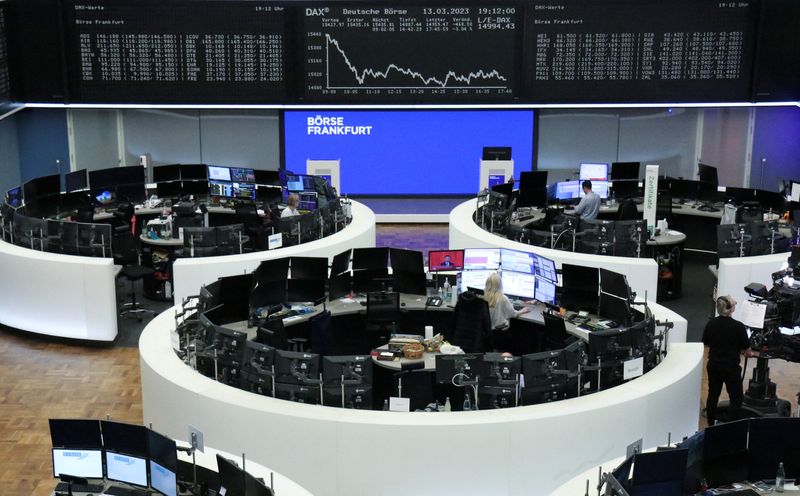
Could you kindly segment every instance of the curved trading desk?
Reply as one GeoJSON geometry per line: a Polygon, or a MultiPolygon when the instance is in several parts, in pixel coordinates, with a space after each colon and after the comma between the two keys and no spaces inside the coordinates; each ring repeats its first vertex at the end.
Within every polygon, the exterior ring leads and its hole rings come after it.
{"type": "Polygon", "coordinates": [[[658,265],[656,261],[650,258],[635,258],[588,254],[536,247],[507,239],[482,229],[473,219],[477,204],[477,199],[470,199],[454,208],[450,213],[449,224],[449,245],[451,249],[490,247],[502,247],[535,253],[554,260],[559,267],[564,263],[592,267],[600,267],[626,275],[629,286],[641,298],[647,297],[648,301],[655,301],[657,292],[658,265]]]}
{"type": "MultiPolygon", "coordinates": [[[[269,465],[319,495],[494,494],[520,495],[547,494],[568,479],[623,451],[628,443],[641,437],[646,448],[662,442],[669,431],[676,438],[693,433],[698,426],[698,409],[703,351],[702,344],[673,343],[664,361],[642,377],[600,393],[552,403],[498,410],[439,413],[406,413],[353,410],[299,404],[250,393],[207,379],[183,363],[175,354],[170,341],[175,309],[170,309],[149,322],[140,339],[142,392],[144,419],[167,435],[182,436],[188,423],[202,430],[210,443],[226,451],[244,450],[254,462],[269,465]]],[[[662,319],[661,306],[653,305],[654,314],[662,319]]]]}
{"type": "Polygon", "coordinates": [[[342,230],[318,240],[276,250],[256,252],[246,254],[196,258],[184,258],[176,259],[173,265],[174,301],[179,302],[188,296],[195,295],[201,286],[214,281],[220,277],[250,272],[256,269],[261,261],[291,256],[325,257],[330,258],[339,253],[351,248],[362,248],[375,247],[376,237],[375,214],[363,204],[352,201],[351,205],[352,221],[342,230]]]}
{"type": "Polygon", "coordinates": [[[4,282],[0,287],[0,323],[21,330],[35,333],[68,338],[112,342],[117,334],[117,308],[115,298],[115,276],[117,272],[112,259],[58,254],[38,251],[14,245],[0,240],[0,269],[4,282]]]}
{"type": "Polygon", "coordinates": [[[788,260],[790,253],[777,253],[770,255],[753,256],[740,258],[723,258],[719,260],[717,288],[717,295],[731,295],[739,302],[747,300],[748,296],[743,288],[753,282],[763,284],[769,288],[772,287],[772,274],[782,269],[788,260]]]}

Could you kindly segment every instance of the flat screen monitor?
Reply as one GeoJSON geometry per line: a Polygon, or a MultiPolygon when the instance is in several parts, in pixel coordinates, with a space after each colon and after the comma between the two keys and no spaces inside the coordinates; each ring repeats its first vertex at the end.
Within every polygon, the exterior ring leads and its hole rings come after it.
{"type": "Polygon", "coordinates": [[[331,301],[348,296],[352,290],[352,278],[351,273],[347,272],[332,276],[329,280],[329,300],[331,301]]]}
{"type": "Polygon", "coordinates": [[[700,163],[698,166],[698,175],[699,181],[708,183],[718,185],[718,179],[717,168],[712,166],[700,163]]]}
{"type": "Polygon", "coordinates": [[[22,206],[23,200],[23,191],[21,186],[14,188],[7,191],[6,198],[6,202],[12,207],[17,208],[22,206]]]}
{"type": "Polygon", "coordinates": [[[545,279],[553,283],[558,283],[558,278],[555,263],[553,260],[542,256],[534,254],[535,264],[535,272],[537,277],[545,279]]]}
{"type": "Polygon", "coordinates": [[[23,186],[24,196],[27,200],[30,203],[39,198],[50,196],[59,195],[61,191],[61,180],[60,175],[55,174],[53,175],[43,176],[27,181],[23,186]]]}
{"type": "Polygon", "coordinates": [[[157,183],[156,188],[156,193],[159,198],[175,198],[180,196],[182,189],[182,185],[180,181],[172,181],[170,182],[161,182],[157,183]]]}
{"type": "Polygon", "coordinates": [[[116,197],[118,201],[125,201],[136,204],[142,204],[146,196],[146,191],[143,184],[128,184],[116,186],[116,197]]]}
{"type": "Polygon", "coordinates": [[[749,441],[748,445],[749,457],[749,480],[773,479],[779,463],[783,462],[786,478],[800,478],[800,418],[794,417],[788,418],[751,418],[749,422],[749,441]]]}
{"type": "Polygon", "coordinates": [[[528,299],[533,299],[535,296],[535,276],[531,274],[527,274],[518,272],[504,271],[501,274],[502,285],[504,294],[511,296],[528,299]]]}
{"type": "Polygon", "coordinates": [[[642,196],[639,188],[638,181],[632,180],[621,180],[611,182],[611,190],[615,198],[619,200],[630,198],[634,198],[642,196]]]}
{"type": "Polygon", "coordinates": [[[254,175],[256,184],[263,185],[280,185],[280,179],[278,170],[254,170],[254,175]]]}
{"type": "Polygon", "coordinates": [[[176,472],[163,466],[151,459],[149,460],[150,472],[150,486],[164,496],[177,496],[177,481],[176,472]]]}
{"type": "Polygon", "coordinates": [[[189,181],[182,181],[182,190],[183,194],[188,195],[201,196],[205,196],[209,194],[209,186],[207,181],[201,180],[193,180],[189,181]]]}
{"type": "Polygon", "coordinates": [[[502,194],[506,196],[506,202],[511,197],[513,190],[514,185],[513,182],[504,182],[491,187],[491,191],[502,194]]]}
{"type": "Polygon", "coordinates": [[[294,279],[304,279],[324,281],[328,276],[328,269],[327,258],[321,257],[290,257],[290,277],[294,279]]]}
{"type": "Polygon", "coordinates": [[[562,305],[571,310],[579,310],[596,311],[598,306],[599,280],[598,268],[567,264],[562,264],[562,284],[564,291],[562,301],[562,305]]]}
{"type": "Polygon", "coordinates": [[[256,199],[261,202],[269,204],[275,204],[281,201],[282,194],[282,190],[279,188],[270,186],[256,185],[256,199]]]}
{"type": "Polygon", "coordinates": [[[252,168],[230,167],[230,173],[231,181],[235,182],[246,183],[255,183],[255,173],[252,168]]]}
{"type": "Polygon", "coordinates": [[[115,167],[93,171],[89,171],[89,186],[93,189],[107,188],[125,184],[145,184],[145,170],[143,166],[115,167]]]}
{"type": "Polygon", "coordinates": [[[111,421],[101,421],[101,426],[103,438],[103,445],[105,449],[118,453],[128,454],[138,456],[145,458],[149,455],[148,450],[147,437],[148,439],[147,428],[141,425],[137,425],[111,421]]]}
{"type": "Polygon", "coordinates": [[[316,354],[286,351],[278,349],[275,356],[275,381],[285,384],[304,384],[308,381],[317,381],[320,377],[320,356],[316,354]]]}
{"type": "Polygon", "coordinates": [[[231,182],[231,169],[227,167],[219,166],[208,166],[208,177],[209,181],[218,181],[231,182]]]}
{"type": "Polygon", "coordinates": [[[556,285],[552,282],[536,276],[535,283],[534,298],[539,301],[545,303],[552,305],[556,305],[556,285]]]}
{"type": "Polygon", "coordinates": [[[474,380],[478,378],[482,366],[483,358],[483,354],[465,354],[461,355],[435,355],[436,382],[440,384],[459,384],[460,380],[474,380]]]}
{"type": "Polygon", "coordinates": [[[768,191],[759,189],[755,191],[755,199],[763,209],[770,209],[776,212],[783,213],[786,203],[784,195],[779,192],[768,191]]]}
{"type": "Polygon", "coordinates": [[[82,190],[88,188],[88,174],[86,169],[82,169],[77,171],[71,172],[65,175],[65,191],[70,192],[82,190]]]}
{"type": "Polygon", "coordinates": [[[365,269],[370,270],[379,270],[388,268],[389,249],[381,247],[382,248],[354,248],[352,254],[352,268],[355,270],[365,269]]]}
{"type": "Polygon", "coordinates": [[[104,189],[93,189],[91,194],[95,199],[101,206],[107,206],[111,205],[117,201],[116,192],[116,188],[106,188],[104,189]]]}
{"type": "Polygon", "coordinates": [[[245,496],[244,483],[245,485],[243,472],[236,463],[218,454],[216,455],[220,484],[220,488],[225,488],[226,492],[226,496],[245,496]]]}
{"type": "Polygon", "coordinates": [[[102,450],[98,449],[78,449],[52,448],[53,472],[53,476],[56,478],[63,474],[86,478],[98,479],[103,478],[103,473],[102,450]]]}
{"type": "Polygon", "coordinates": [[[729,187],[725,187],[725,197],[730,200],[734,203],[740,205],[746,202],[750,202],[755,201],[755,190],[747,188],[729,187]]]}
{"type": "Polygon", "coordinates": [[[424,268],[423,255],[421,251],[392,248],[390,250],[390,263],[393,271],[415,272],[424,273],[424,268]]]}
{"type": "MultiPolygon", "coordinates": [[[[609,181],[592,181],[592,191],[597,194],[603,199],[607,199],[609,194],[609,181]]],[[[581,186],[579,194],[581,198],[585,196],[582,186],[581,186]]]]}
{"type": "Polygon", "coordinates": [[[236,198],[247,199],[255,199],[256,195],[256,188],[255,184],[251,183],[241,183],[234,182],[232,185],[232,196],[236,198]]]}
{"type": "Polygon", "coordinates": [[[724,194],[718,191],[718,186],[710,183],[700,182],[698,188],[697,198],[702,201],[707,202],[715,202],[719,201],[721,202],[725,200],[724,194]]]}
{"type": "MultiPolygon", "coordinates": [[[[220,197],[231,198],[235,197],[235,193],[233,187],[233,183],[229,182],[219,181],[211,179],[208,184],[209,186],[209,196],[216,196],[220,197]]],[[[159,183],[159,188],[161,185],[159,183]]]]}
{"type": "Polygon", "coordinates": [[[468,249],[470,248],[464,250],[464,271],[475,270],[490,270],[495,271],[500,268],[500,248],[480,248],[468,249]]]}
{"type": "Polygon", "coordinates": [[[481,290],[484,290],[487,278],[492,274],[497,272],[494,270],[466,270],[461,272],[460,287],[461,292],[467,291],[468,288],[473,288],[481,290]]]}
{"type": "Polygon", "coordinates": [[[547,184],[548,171],[544,170],[545,171],[526,171],[520,172],[519,179],[519,189],[521,190],[542,188],[546,188],[547,184]]]}
{"type": "Polygon", "coordinates": [[[669,188],[673,199],[697,199],[699,195],[699,182],[685,179],[671,179],[669,182],[669,188]]]}
{"type": "Polygon", "coordinates": [[[554,194],[554,198],[558,200],[571,200],[580,198],[582,193],[582,189],[580,181],[564,181],[556,183],[554,194]]]}
{"type": "Polygon", "coordinates": [[[640,162],[615,162],[611,163],[610,180],[638,180],[640,167],[640,162]]]}
{"type": "Polygon", "coordinates": [[[463,269],[464,265],[464,250],[432,250],[428,252],[429,264],[429,272],[446,271],[459,271],[463,269]]]}
{"type": "Polygon", "coordinates": [[[333,257],[331,265],[330,274],[332,277],[348,271],[350,270],[351,252],[350,248],[347,250],[338,254],[333,257]]]}
{"type": "Polygon", "coordinates": [[[608,181],[608,163],[580,163],[580,172],[579,179],[582,181],[586,180],[595,181],[608,181]]]}
{"type": "Polygon", "coordinates": [[[703,475],[712,487],[726,484],[732,481],[742,481],[748,479],[748,459],[747,455],[749,426],[749,420],[743,419],[707,427],[704,432],[704,436],[702,445],[703,475]]]}
{"type": "Polygon", "coordinates": [[[105,453],[106,457],[106,471],[108,479],[138,486],[144,487],[148,487],[146,458],[122,454],[107,450],[105,453]]]}
{"type": "Polygon", "coordinates": [[[287,302],[316,302],[325,298],[325,278],[322,279],[289,279],[287,282],[287,302]]]}
{"type": "Polygon", "coordinates": [[[487,146],[483,147],[482,154],[482,160],[503,160],[507,161],[512,159],[512,147],[508,146],[487,146]]]}
{"type": "Polygon", "coordinates": [[[399,292],[418,295],[424,295],[427,293],[426,280],[426,276],[424,272],[412,272],[400,270],[393,270],[393,289],[399,292]]]}
{"type": "Polygon", "coordinates": [[[505,176],[502,174],[492,174],[494,175],[489,175],[488,180],[488,185],[489,189],[494,189],[494,187],[502,184],[506,182],[505,176]]]}
{"type": "Polygon", "coordinates": [[[50,419],[49,422],[52,446],[56,448],[102,448],[103,444],[101,435],[100,424],[99,420],[77,419],[50,419]]]}
{"type": "Polygon", "coordinates": [[[627,281],[626,276],[622,274],[602,268],[600,268],[600,289],[602,292],[626,299],[630,299],[631,293],[627,281]]]}
{"type": "Polygon", "coordinates": [[[345,385],[368,385],[372,384],[373,376],[373,364],[370,355],[343,355],[341,356],[327,356],[322,358],[322,371],[324,384],[328,386],[333,385],[341,385],[343,380],[345,385]]]}
{"type": "Polygon", "coordinates": [[[632,315],[630,303],[627,299],[604,293],[600,293],[599,306],[598,312],[600,317],[612,320],[619,326],[629,326],[632,322],[632,315]]]}
{"type": "Polygon", "coordinates": [[[501,248],[501,266],[503,271],[510,271],[533,275],[535,272],[535,255],[531,253],[503,248],[501,248]]]}
{"type": "Polygon", "coordinates": [[[204,164],[180,164],[180,178],[183,180],[208,180],[208,167],[204,164]]]}
{"type": "Polygon", "coordinates": [[[147,430],[148,454],[148,458],[156,461],[162,466],[176,473],[178,467],[177,460],[177,449],[176,442],[172,439],[150,429],[147,430]]]}
{"type": "Polygon", "coordinates": [[[173,164],[171,165],[166,165],[158,166],[153,168],[153,182],[157,183],[171,181],[176,181],[181,179],[181,166],[177,164],[173,164]]]}
{"type": "Polygon", "coordinates": [[[795,181],[791,181],[790,190],[790,200],[793,202],[800,202],[800,182],[795,181]]]}

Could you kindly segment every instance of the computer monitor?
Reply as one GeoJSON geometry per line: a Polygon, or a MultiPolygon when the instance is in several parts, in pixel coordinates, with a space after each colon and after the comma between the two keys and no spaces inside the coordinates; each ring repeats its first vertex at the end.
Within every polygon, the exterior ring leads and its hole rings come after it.
{"type": "Polygon", "coordinates": [[[749,480],[773,479],[779,463],[783,463],[786,478],[800,478],[800,418],[795,417],[787,418],[753,418],[749,419],[748,466],[749,480]]]}
{"type": "Polygon", "coordinates": [[[747,188],[730,187],[726,187],[724,192],[726,199],[727,199],[738,205],[742,205],[746,202],[750,202],[755,201],[755,190],[747,188]]]}
{"type": "Polygon", "coordinates": [[[217,453],[216,457],[220,484],[220,489],[224,488],[226,496],[245,496],[245,480],[244,473],[236,463],[217,453]]]}
{"type": "Polygon", "coordinates": [[[612,295],[628,300],[631,300],[631,292],[625,275],[602,268],[600,268],[600,291],[612,295]]]}
{"type": "Polygon", "coordinates": [[[310,303],[314,304],[325,299],[325,286],[326,278],[320,279],[289,279],[287,282],[287,302],[310,303]]]}
{"type": "Polygon", "coordinates": [[[494,271],[500,268],[500,248],[469,248],[464,250],[464,271],[477,270],[490,270],[494,271]]]}
{"type": "Polygon", "coordinates": [[[128,184],[145,184],[145,170],[143,166],[135,165],[137,166],[115,167],[93,171],[89,171],[89,185],[92,189],[111,188],[119,185],[128,184]]]}
{"type": "Polygon", "coordinates": [[[685,179],[671,179],[669,182],[669,187],[672,199],[684,199],[693,200],[698,198],[699,194],[699,182],[685,179]]]}
{"type": "Polygon", "coordinates": [[[435,355],[436,382],[440,384],[461,385],[470,382],[478,380],[483,355],[479,354],[465,354],[461,355],[435,355]]]}
{"type": "Polygon", "coordinates": [[[355,270],[359,269],[374,270],[386,269],[388,267],[389,249],[384,247],[380,247],[378,248],[354,248],[352,254],[352,268],[355,270]]]}
{"type": "Polygon", "coordinates": [[[88,174],[86,169],[82,169],[77,171],[71,172],[65,175],[65,191],[68,192],[79,191],[88,188],[88,174]]]}
{"type": "Polygon", "coordinates": [[[353,282],[352,275],[348,272],[330,277],[329,282],[329,300],[331,301],[348,296],[349,296],[352,291],[353,282]]]}
{"type": "Polygon", "coordinates": [[[555,283],[540,277],[536,277],[535,281],[534,298],[539,301],[545,303],[552,305],[556,305],[556,287],[555,283]]]}
{"type": "Polygon", "coordinates": [[[611,190],[615,198],[619,200],[630,198],[634,198],[642,196],[638,185],[638,181],[621,180],[611,182],[611,190]]]}
{"type": "Polygon", "coordinates": [[[790,189],[789,193],[790,201],[795,202],[800,202],[800,182],[796,181],[790,181],[790,189]]]}
{"type": "Polygon", "coordinates": [[[164,496],[177,496],[178,492],[177,487],[177,479],[176,472],[163,466],[151,458],[149,462],[150,482],[150,486],[164,496]]]}
{"type": "Polygon", "coordinates": [[[276,382],[287,384],[304,384],[313,383],[320,380],[320,356],[316,354],[280,350],[276,350],[275,361],[275,366],[276,382]]]}
{"type": "Polygon", "coordinates": [[[267,185],[280,186],[280,178],[278,170],[259,170],[254,170],[255,183],[261,185],[267,185]]]}
{"type": "Polygon", "coordinates": [[[626,359],[629,355],[630,338],[626,330],[622,329],[611,329],[607,330],[595,331],[589,333],[587,356],[590,363],[596,363],[599,359],[605,362],[612,360],[626,359]]]}
{"type": "Polygon", "coordinates": [[[611,167],[610,175],[609,179],[614,180],[638,180],[641,162],[612,162],[611,167]]]}
{"type": "Polygon", "coordinates": [[[532,188],[520,189],[518,194],[516,206],[519,208],[524,207],[546,207],[547,203],[547,187],[538,187],[536,188],[532,188]]]}
{"type": "Polygon", "coordinates": [[[562,181],[555,184],[554,198],[558,200],[572,200],[580,198],[582,193],[581,181],[562,181]]]}
{"type": "Polygon", "coordinates": [[[269,204],[276,204],[281,201],[281,197],[282,189],[270,186],[256,185],[256,200],[262,202],[269,204]]]}
{"type": "Polygon", "coordinates": [[[749,235],[750,229],[747,224],[725,224],[717,226],[717,254],[719,258],[732,258],[744,256],[749,256],[752,244],[752,239],[749,235]]]}
{"type": "Polygon", "coordinates": [[[485,288],[486,281],[489,275],[496,273],[498,271],[492,270],[466,270],[461,272],[460,279],[460,291],[463,292],[468,290],[468,288],[474,288],[483,291],[485,288]]]}
{"type": "Polygon", "coordinates": [[[137,486],[148,487],[147,470],[147,458],[114,452],[106,449],[106,475],[109,480],[117,481],[137,486]]]}
{"type": "Polygon", "coordinates": [[[553,260],[534,253],[535,263],[535,272],[538,277],[543,278],[553,283],[557,283],[558,281],[556,266],[553,260]]]}
{"type": "Polygon", "coordinates": [[[103,440],[103,445],[105,449],[119,453],[134,455],[144,458],[148,457],[147,432],[147,428],[141,425],[130,424],[119,422],[102,420],[101,425],[103,440]]]}
{"type": "Polygon", "coordinates": [[[171,165],[166,165],[158,166],[153,168],[153,182],[157,183],[171,181],[177,181],[181,179],[181,166],[177,164],[173,164],[171,165]]]}
{"type": "Polygon", "coordinates": [[[182,181],[182,190],[183,194],[188,195],[201,196],[205,196],[209,194],[209,185],[207,181],[201,180],[192,180],[188,181],[182,181]]]}
{"type": "Polygon", "coordinates": [[[562,264],[562,284],[563,288],[562,305],[566,308],[572,310],[583,310],[595,312],[598,306],[599,282],[598,268],[573,265],[569,264],[562,264]]]}
{"type": "Polygon", "coordinates": [[[429,264],[429,272],[446,271],[461,271],[464,267],[464,250],[432,250],[428,252],[429,264]]]}
{"type": "Polygon", "coordinates": [[[231,182],[231,172],[230,168],[226,167],[218,166],[208,166],[208,174],[207,174],[209,181],[214,181],[231,182]]]}
{"type": "Polygon", "coordinates": [[[27,181],[23,186],[24,196],[29,203],[37,199],[46,197],[59,195],[61,191],[61,177],[57,174],[44,176],[27,181]]]}
{"type": "Polygon", "coordinates": [[[482,152],[482,160],[503,160],[507,161],[512,159],[512,147],[508,146],[484,146],[482,152]]]}
{"type": "Polygon", "coordinates": [[[347,250],[338,254],[334,256],[331,263],[330,274],[331,277],[350,271],[351,251],[352,250],[348,249],[347,250]]]}
{"type": "Polygon", "coordinates": [[[516,406],[517,395],[515,386],[487,386],[481,385],[478,389],[478,397],[481,410],[508,408],[516,406]]]}
{"type": "Polygon", "coordinates": [[[505,176],[502,174],[493,174],[488,176],[488,185],[489,189],[493,189],[495,185],[496,186],[502,184],[506,182],[505,176]]]}
{"type": "Polygon", "coordinates": [[[315,385],[311,386],[307,385],[283,383],[276,383],[275,388],[275,395],[278,399],[300,403],[316,405],[316,404],[320,404],[320,391],[319,387],[315,385]]]}
{"type": "Polygon", "coordinates": [[[735,481],[748,480],[748,445],[749,419],[744,419],[706,427],[704,433],[702,452],[703,474],[710,486],[715,487],[735,481]]]}
{"type": "Polygon", "coordinates": [[[506,356],[500,353],[485,353],[480,363],[479,374],[479,378],[481,385],[493,386],[510,385],[515,384],[519,376],[522,372],[522,361],[520,356],[506,356]]]}
{"type": "Polygon", "coordinates": [[[147,429],[148,458],[156,461],[162,466],[176,473],[178,467],[177,454],[177,446],[174,440],[151,429],[147,429]]]}
{"type": "Polygon", "coordinates": [[[156,188],[156,193],[159,198],[175,198],[181,196],[182,186],[181,181],[174,181],[170,182],[161,182],[157,183],[156,188]]]}
{"type": "Polygon", "coordinates": [[[546,188],[547,184],[548,171],[545,170],[541,171],[526,171],[520,172],[519,181],[519,187],[520,191],[531,189],[546,188]]]}
{"type": "MultiPolygon", "coordinates": [[[[598,195],[599,195],[601,199],[607,199],[609,195],[609,182],[607,181],[593,180],[595,181],[591,181],[592,185],[592,191],[598,195]]],[[[581,185],[579,196],[582,198],[585,194],[581,185]]]]}
{"type": "Polygon", "coordinates": [[[505,196],[504,202],[505,202],[504,208],[507,208],[507,204],[513,192],[513,188],[514,186],[513,182],[506,182],[495,185],[491,189],[492,192],[501,194],[505,196]]]}
{"type": "Polygon", "coordinates": [[[501,276],[503,291],[505,295],[527,299],[533,299],[535,296],[535,275],[510,271],[502,271],[501,276]]]}
{"type": "Polygon", "coordinates": [[[143,203],[146,197],[146,190],[143,184],[126,184],[117,186],[116,191],[116,198],[118,202],[129,202],[133,204],[139,204],[143,203]]]}
{"type": "Polygon", "coordinates": [[[255,199],[256,195],[256,187],[254,183],[234,182],[231,185],[231,190],[230,190],[232,197],[243,199],[255,199]]]}
{"type": "Polygon", "coordinates": [[[646,453],[639,453],[634,455],[632,476],[630,486],[632,495],[678,495],[683,494],[683,485],[687,469],[688,449],[670,449],[646,453]]]}
{"type": "Polygon", "coordinates": [[[782,213],[784,211],[786,204],[785,198],[782,193],[757,189],[755,192],[755,199],[763,209],[770,209],[774,212],[782,213]]]}
{"type": "Polygon", "coordinates": [[[53,476],[57,478],[63,474],[86,478],[99,479],[104,477],[103,471],[102,450],[96,449],[58,448],[54,447],[52,450],[53,476]]]}
{"type": "Polygon", "coordinates": [[[6,199],[7,204],[14,208],[22,207],[23,201],[23,190],[21,186],[7,190],[6,199]]]}
{"type": "Polygon", "coordinates": [[[327,386],[323,388],[323,403],[325,406],[338,407],[343,407],[348,409],[371,410],[373,401],[372,390],[372,386],[344,386],[343,388],[338,385],[335,386],[327,386]]]}
{"type": "Polygon", "coordinates": [[[620,326],[629,326],[632,322],[632,313],[630,303],[628,299],[619,297],[601,292],[599,299],[599,306],[598,313],[599,317],[605,318],[614,321],[620,326]]]}
{"type": "Polygon", "coordinates": [[[390,248],[389,254],[391,267],[393,271],[415,272],[424,273],[424,268],[423,255],[421,251],[401,249],[394,248],[390,248]]]}
{"type": "Polygon", "coordinates": [[[608,181],[608,163],[580,163],[580,173],[579,177],[581,181],[587,180],[594,181],[608,181]]]}
{"type": "Polygon", "coordinates": [[[393,279],[393,290],[403,293],[419,295],[427,295],[426,276],[424,272],[411,272],[399,270],[394,270],[392,275],[393,279]]]}
{"type": "Polygon", "coordinates": [[[201,180],[206,181],[208,178],[208,167],[204,164],[180,164],[179,168],[180,170],[180,178],[185,181],[188,180],[201,180]]]}
{"type": "Polygon", "coordinates": [[[699,181],[708,183],[718,185],[718,179],[717,168],[712,166],[700,163],[698,166],[698,175],[699,181]]]}
{"type": "Polygon", "coordinates": [[[526,252],[504,248],[501,248],[500,253],[502,271],[513,271],[533,275],[535,272],[535,265],[536,259],[534,254],[526,252]]]}
{"type": "Polygon", "coordinates": [[[388,289],[393,280],[389,276],[387,267],[382,269],[360,269],[352,271],[353,290],[359,293],[365,293],[373,291],[379,291],[388,289]]]}
{"type": "MultiPolygon", "coordinates": [[[[328,263],[327,258],[321,257],[302,257],[294,256],[290,258],[290,277],[293,279],[301,279],[318,280],[323,281],[327,279],[328,273],[328,263]]],[[[283,264],[280,265],[282,271],[283,264]]]]}
{"type": "Polygon", "coordinates": [[[103,444],[101,435],[100,424],[99,420],[77,419],[50,419],[49,422],[52,446],[56,448],[102,448],[103,444]]]}
{"type": "Polygon", "coordinates": [[[322,365],[323,381],[326,386],[337,385],[343,384],[347,386],[364,385],[368,385],[372,384],[373,376],[373,365],[371,356],[367,355],[345,355],[341,356],[326,356],[322,358],[322,365]]]}

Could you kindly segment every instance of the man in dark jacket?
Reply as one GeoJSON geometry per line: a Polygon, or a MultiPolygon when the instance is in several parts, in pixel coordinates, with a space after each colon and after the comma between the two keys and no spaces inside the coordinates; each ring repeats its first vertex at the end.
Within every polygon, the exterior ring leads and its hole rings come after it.
{"type": "Polygon", "coordinates": [[[453,344],[457,345],[463,349],[465,353],[482,353],[491,350],[491,321],[487,302],[471,291],[467,291],[460,294],[454,310],[451,326],[451,333],[453,344]]]}

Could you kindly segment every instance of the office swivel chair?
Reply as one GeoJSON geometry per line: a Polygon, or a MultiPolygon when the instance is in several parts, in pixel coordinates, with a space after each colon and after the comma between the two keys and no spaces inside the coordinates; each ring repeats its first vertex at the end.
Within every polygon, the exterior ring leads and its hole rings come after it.
{"type": "Polygon", "coordinates": [[[173,206],[172,210],[175,215],[173,222],[173,237],[178,237],[181,228],[192,227],[203,227],[203,216],[200,214],[196,214],[196,208],[193,202],[181,202],[173,206]]]}
{"type": "Polygon", "coordinates": [[[756,202],[745,202],[736,212],[736,223],[748,223],[759,222],[763,220],[764,209],[756,202]]]}
{"type": "Polygon", "coordinates": [[[388,341],[390,333],[398,321],[400,316],[399,303],[399,293],[395,292],[371,292],[367,294],[366,317],[366,332],[372,349],[388,341]]]}
{"type": "Polygon", "coordinates": [[[267,249],[267,241],[266,228],[264,222],[258,213],[255,203],[251,201],[242,200],[234,202],[234,209],[239,222],[244,225],[244,229],[250,238],[250,244],[253,250],[261,251],[267,249]]]}
{"type": "Polygon", "coordinates": [[[636,203],[632,198],[628,198],[621,203],[618,210],[617,219],[615,219],[619,221],[636,220],[642,217],[638,211],[636,203]]]}
{"type": "Polygon", "coordinates": [[[123,304],[119,313],[121,317],[129,315],[135,315],[138,321],[142,321],[141,313],[149,313],[155,316],[156,312],[137,302],[135,288],[135,281],[142,280],[147,277],[152,277],[156,273],[152,268],[142,266],[140,262],[140,258],[133,233],[127,232],[121,234],[115,239],[114,248],[114,262],[118,265],[124,265],[118,276],[129,281],[131,290],[131,298],[130,302],[123,304]]]}

